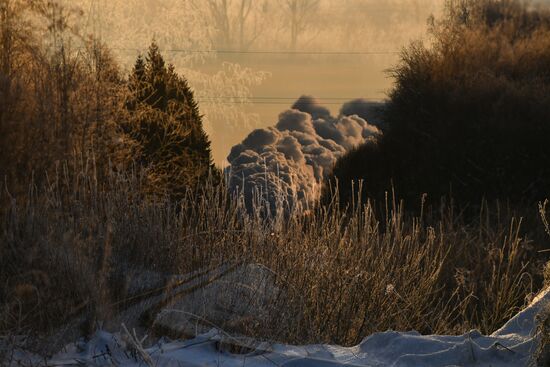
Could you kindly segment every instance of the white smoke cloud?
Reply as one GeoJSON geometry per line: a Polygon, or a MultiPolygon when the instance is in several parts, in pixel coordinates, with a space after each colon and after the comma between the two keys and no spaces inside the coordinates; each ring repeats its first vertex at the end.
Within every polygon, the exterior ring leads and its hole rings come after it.
{"type": "Polygon", "coordinates": [[[230,190],[241,192],[244,196],[246,204],[250,207],[255,200],[262,200],[261,204],[269,203],[269,209],[282,208],[286,211],[308,209],[319,197],[323,179],[330,171],[338,159],[348,151],[370,139],[375,139],[381,135],[381,131],[375,126],[370,124],[357,114],[364,105],[360,102],[354,103],[355,108],[342,109],[340,117],[333,117],[328,109],[320,105],[313,97],[303,96],[288,110],[280,114],[279,119],[275,127],[253,130],[243,142],[233,147],[228,157],[229,165],[227,172],[230,190]],[[350,111],[355,113],[348,115],[350,111]]]}

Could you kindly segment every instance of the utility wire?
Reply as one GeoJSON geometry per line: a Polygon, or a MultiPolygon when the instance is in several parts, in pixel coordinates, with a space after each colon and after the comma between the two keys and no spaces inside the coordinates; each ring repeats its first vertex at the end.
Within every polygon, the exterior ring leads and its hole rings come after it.
{"type": "MultiPolygon", "coordinates": [[[[299,97],[278,97],[256,96],[249,96],[251,97],[243,96],[197,96],[198,98],[211,99],[226,99],[230,100],[234,99],[249,100],[257,99],[262,100],[288,100],[295,101],[299,99],[299,97]]],[[[318,101],[329,100],[342,100],[346,101],[348,100],[359,99],[356,97],[314,97],[314,99],[318,101]]],[[[369,97],[371,98],[360,98],[369,101],[377,101],[381,98],[369,97]]]]}
{"type": "MultiPolygon", "coordinates": [[[[220,97],[212,96],[204,96],[206,97],[197,96],[197,100],[206,104],[213,104],[217,103],[224,104],[244,104],[267,105],[291,105],[298,101],[298,97],[240,97],[218,96],[220,97]]],[[[320,105],[341,105],[345,102],[354,100],[358,98],[346,97],[326,97],[324,98],[320,97],[315,99],[320,105]]],[[[384,97],[375,98],[376,97],[360,98],[368,102],[383,102],[384,97]]]]}
{"type": "MultiPolygon", "coordinates": [[[[202,100],[198,99],[200,103],[209,104],[242,104],[263,105],[285,105],[290,107],[291,103],[277,102],[253,102],[255,101],[249,102],[227,101],[214,101],[202,100]]],[[[321,105],[341,105],[344,103],[332,102],[321,102],[321,105]]]]}
{"type": "MultiPolygon", "coordinates": [[[[296,51],[274,50],[240,50],[218,49],[205,50],[189,49],[164,49],[160,52],[183,53],[205,53],[234,54],[271,54],[294,55],[395,55],[401,53],[398,51],[296,51]]],[[[111,50],[120,51],[125,51],[142,52],[142,49],[132,48],[112,47],[111,50]]]]}

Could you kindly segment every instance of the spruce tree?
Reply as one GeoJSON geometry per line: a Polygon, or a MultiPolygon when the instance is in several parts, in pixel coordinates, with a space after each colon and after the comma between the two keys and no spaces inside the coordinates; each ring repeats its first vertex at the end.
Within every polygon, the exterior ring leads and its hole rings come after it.
{"type": "Polygon", "coordinates": [[[149,189],[156,193],[165,193],[177,199],[181,198],[188,189],[194,190],[212,176],[216,181],[220,177],[213,163],[209,139],[203,129],[201,116],[192,91],[185,78],[177,74],[173,66],[165,63],[157,45],[153,42],[149,48],[146,58],[138,57],[128,81],[129,95],[125,105],[129,115],[122,127],[132,146],[132,159],[148,170],[149,189]]]}

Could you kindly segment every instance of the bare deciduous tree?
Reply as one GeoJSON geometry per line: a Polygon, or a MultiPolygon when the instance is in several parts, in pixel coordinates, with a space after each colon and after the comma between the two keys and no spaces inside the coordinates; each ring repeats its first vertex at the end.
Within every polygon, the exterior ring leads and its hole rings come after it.
{"type": "Polygon", "coordinates": [[[311,15],[319,9],[320,0],[282,0],[283,9],[289,20],[290,26],[290,49],[295,52],[300,35],[305,31],[306,31],[310,23],[311,15]]]}
{"type": "Polygon", "coordinates": [[[197,5],[203,7],[206,2],[206,8],[215,25],[215,33],[213,40],[217,43],[226,47],[238,47],[239,50],[245,50],[249,49],[263,32],[262,23],[262,19],[266,16],[268,8],[267,1],[247,0],[206,0],[205,2],[197,5]]]}
{"type": "Polygon", "coordinates": [[[11,110],[12,101],[15,97],[13,93],[14,71],[16,64],[21,63],[21,60],[17,60],[17,55],[22,47],[24,47],[26,39],[28,38],[28,23],[22,19],[22,15],[28,7],[24,1],[16,0],[0,0],[0,134],[5,121],[11,110]]]}

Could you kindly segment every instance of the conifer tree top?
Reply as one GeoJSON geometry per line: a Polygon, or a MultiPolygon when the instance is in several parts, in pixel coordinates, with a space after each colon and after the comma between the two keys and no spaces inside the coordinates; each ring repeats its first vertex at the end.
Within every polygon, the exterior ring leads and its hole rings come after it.
{"type": "MultiPolygon", "coordinates": [[[[185,131],[186,136],[182,138],[177,151],[185,151],[189,153],[192,160],[203,163],[209,170],[214,168],[209,140],[203,129],[201,116],[197,104],[194,99],[194,95],[185,78],[177,74],[173,65],[165,62],[158,45],[153,41],[150,45],[146,56],[138,56],[129,79],[129,87],[130,95],[126,104],[128,112],[149,111],[154,112],[154,116],[159,116],[155,119],[171,120],[180,125],[177,131],[185,131]]],[[[149,126],[145,130],[150,132],[150,126],[159,126],[159,121],[141,121],[140,124],[149,126]]],[[[142,137],[146,140],[150,138],[142,137]]]]}

